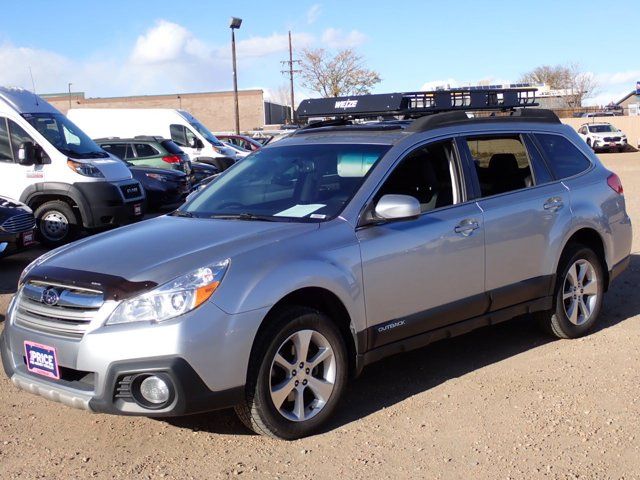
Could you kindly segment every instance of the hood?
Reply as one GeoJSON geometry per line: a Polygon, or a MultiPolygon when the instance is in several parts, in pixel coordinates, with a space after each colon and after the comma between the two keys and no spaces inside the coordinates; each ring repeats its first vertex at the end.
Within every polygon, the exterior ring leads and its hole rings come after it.
{"type": "Polygon", "coordinates": [[[110,182],[129,180],[133,178],[130,170],[124,162],[110,153],[109,156],[104,158],[84,159],[72,158],[73,161],[80,163],[94,166],[100,170],[104,177],[104,180],[110,182]]]}
{"type": "Polygon", "coordinates": [[[291,238],[318,229],[319,224],[190,218],[167,216],[162,216],[78,241],[60,249],[56,253],[29,273],[29,277],[38,277],[67,282],[83,278],[91,283],[91,272],[96,273],[96,279],[105,277],[120,278],[124,281],[139,284],[159,285],[202,266],[230,258],[232,269],[234,257],[244,252],[259,249],[265,245],[291,238]],[[57,271],[72,278],[55,278],[57,271]]]}

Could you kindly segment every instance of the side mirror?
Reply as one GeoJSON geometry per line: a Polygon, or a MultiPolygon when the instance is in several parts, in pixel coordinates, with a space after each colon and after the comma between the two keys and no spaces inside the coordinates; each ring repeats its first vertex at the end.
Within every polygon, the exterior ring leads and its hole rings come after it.
{"type": "Polygon", "coordinates": [[[18,153],[18,163],[21,165],[28,166],[33,165],[37,162],[36,147],[33,142],[29,141],[23,143],[19,146],[18,153]]]}
{"type": "Polygon", "coordinates": [[[189,143],[190,148],[200,149],[204,147],[204,145],[202,141],[196,137],[192,137],[189,143]]]}
{"type": "Polygon", "coordinates": [[[381,197],[375,208],[375,215],[386,220],[391,220],[406,219],[419,216],[421,212],[421,207],[419,201],[414,197],[408,195],[388,194],[381,197]]]}

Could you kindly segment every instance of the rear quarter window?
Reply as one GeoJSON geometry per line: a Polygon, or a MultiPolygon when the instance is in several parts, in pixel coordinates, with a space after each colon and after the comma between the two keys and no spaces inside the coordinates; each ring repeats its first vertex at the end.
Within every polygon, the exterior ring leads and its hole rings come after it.
{"type": "Polygon", "coordinates": [[[139,158],[150,157],[161,155],[159,151],[149,144],[137,143],[135,145],[135,149],[139,158]]]}
{"type": "Polygon", "coordinates": [[[571,177],[586,171],[592,164],[585,155],[567,139],[560,135],[548,134],[534,134],[539,143],[556,177],[560,179],[571,177]]]}

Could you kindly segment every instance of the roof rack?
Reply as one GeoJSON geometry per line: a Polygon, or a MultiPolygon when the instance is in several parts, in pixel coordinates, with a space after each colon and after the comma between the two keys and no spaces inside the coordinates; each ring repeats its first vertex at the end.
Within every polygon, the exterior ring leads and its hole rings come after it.
{"type": "Polygon", "coordinates": [[[536,88],[520,88],[518,89],[488,89],[482,90],[468,89],[380,94],[303,100],[298,108],[297,113],[298,118],[324,117],[343,118],[370,118],[374,117],[400,115],[406,118],[416,118],[435,113],[452,111],[511,110],[518,108],[538,106],[535,96],[536,88]]]}

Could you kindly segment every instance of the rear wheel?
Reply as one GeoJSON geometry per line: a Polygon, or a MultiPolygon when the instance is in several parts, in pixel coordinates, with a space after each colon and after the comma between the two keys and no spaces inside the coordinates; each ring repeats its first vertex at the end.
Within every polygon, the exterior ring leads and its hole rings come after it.
{"type": "Polygon", "coordinates": [[[318,311],[301,307],[294,307],[283,311],[255,342],[259,349],[252,355],[247,382],[245,402],[236,407],[236,412],[244,424],[259,434],[290,440],[310,435],[323,426],[333,413],[345,388],[347,376],[347,359],[346,347],[338,329],[330,319],[318,311]]]}
{"type": "Polygon", "coordinates": [[[601,259],[590,248],[579,245],[574,245],[569,248],[564,256],[557,275],[554,308],[548,312],[542,312],[537,315],[545,330],[560,338],[576,338],[584,335],[592,329],[597,321],[601,310],[604,292],[605,278],[601,259]]]}
{"type": "Polygon", "coordinates": [[[72,208],[66,203],[62,201],[57,200],[44,203],[35,210],[34,214],[37,220],[39,240],[46,245],[54,247],[70,242],[76,238],[79,230],[78,220],[72,208]]]}

